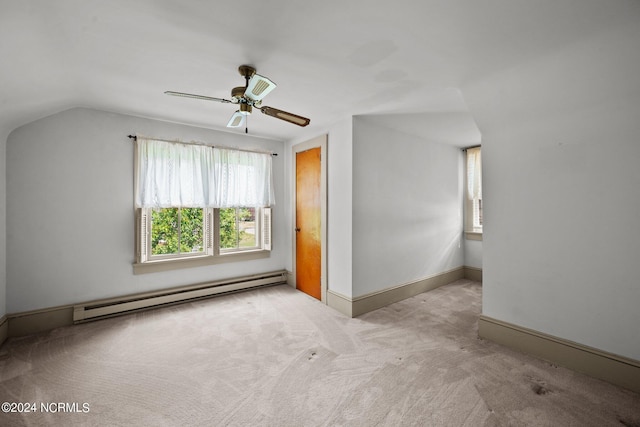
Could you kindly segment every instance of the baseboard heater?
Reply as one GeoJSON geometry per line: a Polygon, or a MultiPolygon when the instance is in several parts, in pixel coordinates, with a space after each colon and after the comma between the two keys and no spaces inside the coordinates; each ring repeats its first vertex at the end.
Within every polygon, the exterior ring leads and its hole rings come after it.
{"type": "Polygon", "coordinates": [[[248,289],[286,283],[288,274],[285,270],[261,274],[246,276],[206,283],[126,296],[118,298],[106,299],[82,304],[74,305],[73,316],[73,323],[80,323],[158,307],[180,303],[248,289]]]}

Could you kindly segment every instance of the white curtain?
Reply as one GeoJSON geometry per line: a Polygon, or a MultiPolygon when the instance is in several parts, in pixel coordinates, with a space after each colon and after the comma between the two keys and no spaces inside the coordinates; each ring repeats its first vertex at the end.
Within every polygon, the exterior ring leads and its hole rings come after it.
{"type": "Polygon", "coordinates": [[[467,182],[468,190],[467,192],[469,200],[482,200],[482,178],[481,155],[481,148],[479,147],[467,149],[467,182]]]}
{"type": "Polygon", "coordinates": [[[274,200],[271,182],[271,171],[272,165],[271,156],[261,153],[241,151],[229,149],[215,148],[213,152],[213,181],[217,184],[211,188],[215,207],[262,206],[272,205],[274,200]]]}
{"type": "Polygon", "coordinates": [[[145,208],[182,207],[216,207],[269,206],[275,204],[272,182],[272,160],[270,154],[218,148],[207,146],[154,140],[138,137],[136,141],[136,183],[135,206],[145,208]]]}

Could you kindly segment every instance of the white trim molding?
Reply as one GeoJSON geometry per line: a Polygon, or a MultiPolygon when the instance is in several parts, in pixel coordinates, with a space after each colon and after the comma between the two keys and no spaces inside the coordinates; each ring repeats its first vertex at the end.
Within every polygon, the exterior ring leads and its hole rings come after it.
{"type": "Polygon", "coordinates": [[[327,305],[348,317],[353,317],[353,300],[349,297],[345,296],[332,290],[327,290],[327,305]]]}
{"type": "Polygon", "coordinates": [[[478,328],[480,337],[540,358],[548,361],[634,391],[640,394],[640,361],[617,355],[537,331],[492,318],[481,314],[478,323],[478,328]]]}
{"type": "Polygon", "coordinates": [[[73,324],[73,305],[58,306],[10,314],[6,316],[8,320],[8,326],[7,331],[8,337],[19,337],[47,331],[56,328],[73,324]]]}
{"type": "Polygon", "coordinates": [[[464,266],[464,279],[468,279],[473,281],[482,282],[483,278],[483,273],[482,268],[472,267],[468,266],[464,266]]]}
{"type": "Polygon", "coordinates": [[[432,290],[460,279],[465,278],[465,271],[464,267],[459,267],[455,269],[411,282],[395,286],[353,298],[351,298],[329,290],[328,293],[327,304],[334,309],[344,314],[349,317],[356,317],[366,313],[372,311],[417,295],[424,292],[432,290]]]}
{"type": "Polygon", "coordinates": [[[466,231],[464,232],[466,240],[472,240],[481,241],[483,240],[483,236],[482,232],[466,231]]]}
{"type": "Polygon", "coordinates": [[[287,284],[295,289],[296,289],[296,278],[294,273],[293,272],[293,271],[286,270],[286,280],[287,284]]]}
{"type": "Polygon", "coordinates": [[[142,263],[133,263],[133,275],[169,271],[184,268],[190,268],[207,266],[229,262],[247,261],[266,258],[270,258],[270,250],[256,249],[258,250],[250,250],[242,252],[237,252],[215,256],[201,256],[180,258],[158,261],[150,261],[142,263]]]}

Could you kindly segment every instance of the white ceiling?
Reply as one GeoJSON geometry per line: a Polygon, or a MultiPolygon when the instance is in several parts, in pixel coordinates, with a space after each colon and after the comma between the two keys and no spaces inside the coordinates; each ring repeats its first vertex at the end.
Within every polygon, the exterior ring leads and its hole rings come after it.
{"type": "MultiPolygon", "coordinates": [[[[264,104],[312,118],[308,133],[321,132],[335,122],[356,115],[411,133],[459,146],[476,142],[481,138],[472,110],[465,101],[465,87],[500,72],[529,62],[614,25],[638,19],[639,2],[620,0],[398,0],[380,3],[363,0],[296,1],[292,0],[198,1],[118,0],[0,0],[0,133],[6,134],[16,127],[61,110],[82,106],[223,130],[235,107],[229,105],[164,95],[165,89],[228,98],[231,87],[245,84],[236,67],[249,63],[279,85],[265,100],[264,104]]],[[[302,128],[255,112],[248,121],[250,134],[285,140],[297,139],[302,128]]]]}

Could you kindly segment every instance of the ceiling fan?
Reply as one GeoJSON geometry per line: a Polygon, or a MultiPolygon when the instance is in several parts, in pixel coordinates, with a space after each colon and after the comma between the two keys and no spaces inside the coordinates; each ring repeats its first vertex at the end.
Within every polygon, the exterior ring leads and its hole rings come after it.
{"type": "MultiPolygon", "coordinates": [[[[226,103],[238,104],[239,108],[232,116],[226,127],[237,128],[243,126],[247,121],[247,115],[251,114],[253,107],[260,109],[261,113],[304,127],[310,123],[310,119],[291,113],[268,106],[262,106],[262,99],[276,87],[275,83],[266,77],[256,74],[256,69],[248,65],[241,65],[238,69],[239,73],[245,78],[245,86],[236,87],[231,90],[231,99],[226,99],[172,91],[165,91],[165,94],[175,96],[185,97],[217,102],[226,103]]],[[[248,132],[246,125],[245,132],[248,132]]]]}

